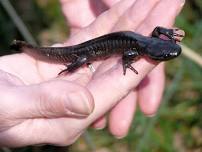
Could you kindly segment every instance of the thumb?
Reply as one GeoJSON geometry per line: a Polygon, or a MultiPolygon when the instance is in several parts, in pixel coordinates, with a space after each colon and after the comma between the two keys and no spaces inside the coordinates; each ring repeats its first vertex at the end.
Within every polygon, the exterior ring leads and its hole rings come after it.
{"type": "Polygon", "coordinates": [[[39,84],[32,85],[26,86],[21,86],[13,87],[9,92],[10,95],[7,95],[7,101],[5,101],[6,105],[7,105],[6,109],[9,110],[9,107],[12,111],[12,113],[16,119],[16,117],[25,119],[34,118],[46,118],[69,117],[85,117],[89,115],[93,111],[94,105],[93,98],[89,91],[85,88],[77,84],[72,83],[64,80],[53,80],[55,81],[50,81],[39,84]]]}

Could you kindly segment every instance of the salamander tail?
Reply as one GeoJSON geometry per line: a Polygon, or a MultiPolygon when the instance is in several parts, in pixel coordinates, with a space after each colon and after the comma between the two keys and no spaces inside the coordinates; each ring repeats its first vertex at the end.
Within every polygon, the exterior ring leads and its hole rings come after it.
{"type": "Polygon", "coordinates": [[[10,48],[15,50],[18,51],[23,51],[24,46],[25,47],[28,48],[32,48],[32,45],[29,44],[24,41],[16,40],[12,40],[14,41],[10,44],[10,48]]]}

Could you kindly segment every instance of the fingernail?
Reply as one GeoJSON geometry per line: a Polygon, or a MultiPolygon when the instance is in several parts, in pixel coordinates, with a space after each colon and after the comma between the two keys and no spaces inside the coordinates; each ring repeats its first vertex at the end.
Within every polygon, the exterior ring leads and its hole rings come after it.
{"type": "Polygon", "coordinates": [[[181,0],[181,4],[184,5],[185,4],[185,0],[181,0]]]}
{"type": "Polygon", "coordinates": [[[72,92],[68,94],[68,99],[66,107],[67,107],[69,113],[69,111],[70,111],[72,115],[85,116],[89,115],[93,111],[93,107],[92,103],[91,103],[89,98],[82,92],[78,91],[79,92],[72,92]]]}
{"type": "Polygon", "coordinates": [[[183,7],[185,3],[185,0],[181,0],[181,5],[179,6],[183,7]]]}
{"type": "Polygon", "coordinates": [[[96,127],[93,129],[98,130],[102,130],[106,127],[105,126],[103,127],[97,127],[96,129],[96,127]]]}
{"type": "Polygon", "coordinates": [[[145,116],[149,117],[153,117],[156,116],[156,113],[148,115],[145,116]]]}
{"type": "Polygon", "coordinates": [[[93,128],[97,130],[101,130],[105,128],[106,126],[106,124],[105,124],[101,126],[93,126],[93,128]]]}
{"type": "Polygon", "coordinates": [[[115,135],[116,140],[117,139],[121,139],[127,136],[125,134],[121,136],[117,136],[115,135]]]}

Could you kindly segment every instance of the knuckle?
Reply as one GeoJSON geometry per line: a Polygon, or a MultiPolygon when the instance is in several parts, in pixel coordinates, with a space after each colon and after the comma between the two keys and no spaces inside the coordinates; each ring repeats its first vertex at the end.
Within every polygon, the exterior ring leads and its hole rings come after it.
{"type": "MultiPolygon", "coordinates": [[[[82,87],[78,85],[64,85],[64,82],[59,82],[61,81],[54,83],[54,90],[52,89],[50,93],[50,84],[48,88],[46,85],[42,85],[40,89],[41,89],[40,93],[37,100],[40,102],[36,102],[40,113],[45,116],[48,115],[50,116],[51,114],[60,116],[61,115],[71,115],[71,111],[74,110],[72,111],[76,110],[74,108],[78,107],[75,102],[83,101],[91,101],[87,91],[82,87]]],[[[87,103],[88,105],[88,102],[84,102],[87,103]]]]}
{"type": "Polygon", "coordinates": [[[50,95],[50,92],[46,90],[41,91],[38,97],[38,102],[36,102],[37,106],[36,104],[39,113],[44,116],[48,116],[47,115],[51,116],[51,112],[54,115],[60,112],[61,114],[64,110],[64,98],[65,98],[63,93],[60,93],[60,96],[56,95],[58,94],[51,93],[50,95]]]}

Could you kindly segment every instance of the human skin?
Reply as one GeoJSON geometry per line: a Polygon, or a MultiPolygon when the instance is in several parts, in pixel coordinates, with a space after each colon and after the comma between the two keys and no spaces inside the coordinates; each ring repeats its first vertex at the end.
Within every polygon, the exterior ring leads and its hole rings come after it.
{"type": "MultiPolygon", "coordinates": [[[[131,30],[137,30],[141,33],[148,35],[151,31],[151,27],[146,32],[144,25],[139,30],[138,25],[138,21],[141,22],[140,20],[144,21],[145,17],[133,15],[143,13],[145,8],[140,8],[144,1],[140,2],[141,1],[129,0],[124,2],[120,0],[96,0],[92,1],[86,0],[60,0],[63,12],[69,24],[72,37],[76,33],[88,26],[92,23],[95,24],[101,24],[99,23],[93,23],[97,17],[100,18],[99,15],[108,9],[111,15],[110,21],[104,17],[101,20],[104,22],[100,25],[98,25],[98,31],[102,31],[103,34],[110,32],[133,29],[131,30]],[[131,11],[127,9],[135,3],[138,3],[131,11]],[[113,12],[114,11],[109,9],[113,7],[119,8],[113,12]],[[78,10],[86,13],[77,13],[78,10]],[[102,30],[104,26],[104,32],[102,30]]],[[[160,104],[164,88],[164,83],[165,79],[164,72],[164,65],[165,64],[161,63],[144,78],[140,83],[128,96],[124,98],[111,109],[108,119],[109,125],[109,129],[112,134],[118,138],[124,137],[127,133],[129,129],[131,123],[138,103],[142,112],[148,117],[154,116],[160,104]]],[[[102,116],[91,125],[95,128],[100,129],[105,127],[107,123],[106,117],[102,116]]],[[[153,22],[153,18],[156,20],[160,19],[164,15],[160,15],[160,10],[157,15],[148,21],[149,24],[153,22]]],[[[171,2],[161,2],[166,6],[173,5],[171,2]]]]}
{"type": "MultiPolygon", "coordinates": [[[[20,53],[7,56],[0,57],[0,94],[1,98],[0,109],[0,146],[17,147],[36,144],[43,144],[45,143],[57,145],[68,145],[74,142],[85,130],[90,125],[98,119],[101,121],[106,120],[101,118],[108,111],[113,108],[110,117],[110,130],[115,136],[120,137],[126,132],[132,119],[132,115],[135,110],[137,98],[137,92],[134,91],[143,79],[154,67],[163,68],[156,63],[143,58],[140,59],[132,65],[139,72],[138,76],[128,69],[127,73],[124,77],[122,66],[119,59],[115,58],[110,58],[104,61],[99,61],[91,64],[97,69],[93,74],[86,66],[73,73],[57,77],[58,72],[65,68],[63,65],[53,64],[38,60],[24,53],[20,53]],[[115,129],[114,123],[123,127],[118,121],[122,120],[124,115],[125,122],[121,122],[126,124],[125,131],[120,131],[115,129]],[[122,116],[118,113],[121,112],[122,116]]],[[[182,8],[184,1],[180,0],[171,1],[169,0],[124,0],[118,2],[107,10],[91,21],[92,23],[79,28],[75,29],[65,45],[71,45],[85,41],[104,34],[119,30],[130,30],[135,31],[144,35],[149,35],[156,25],[170,27],[173,23],[175,18],[182,8]]],[[[145,103],[148,97],[142,98],[139,99],[142,110],[147,114],[146,105],[152,107],[153,103],[145,103]]],[[[74,0],[62,1],[63,11],[66,3],[74,0]]],[[[145,89],[141,91],[138,91],[138,95],[147,93],[145,89]]],[[[148,76],[149,81],[155,81],[154,76],[148,76]]],[[[148,88],[151,87],[157,88],[149,84],[148,88]]],[[[156,108],[157,110],[158,104],[154,104],[156,108]]],[[[158,75],[158,79],[163,76],[158,75]]],[[[78,2],[82,0],[75,0],[78,2]]]]}

